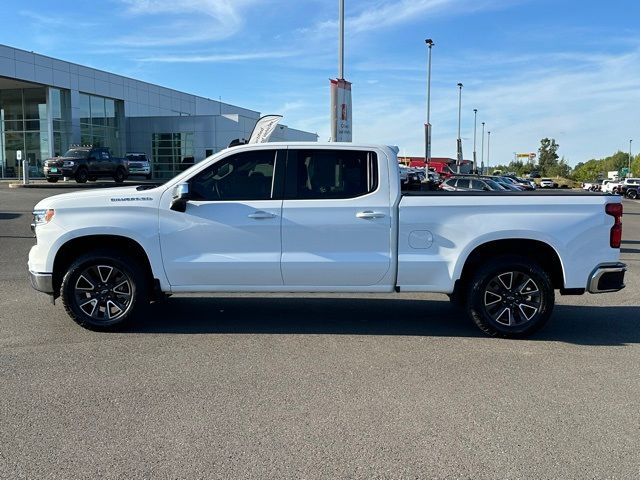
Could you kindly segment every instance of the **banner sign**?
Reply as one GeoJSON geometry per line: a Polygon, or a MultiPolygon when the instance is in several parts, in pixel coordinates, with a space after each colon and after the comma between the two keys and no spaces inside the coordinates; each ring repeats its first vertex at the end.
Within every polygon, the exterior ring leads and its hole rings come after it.
{"type": "Polygon", "coordinates": [[[330,79],[331,97],[331,113],[332,141],[343,142],[352,142],[352,114],[351,87],[351,83],[343,79],[330,79]]]}
{"type": "Polygon", "coordinates": [[[257,122],[248,141],[249,144],[260,143],[266,143],[269,139],[283,115],[267,115],[260,118],[257,122]]]}

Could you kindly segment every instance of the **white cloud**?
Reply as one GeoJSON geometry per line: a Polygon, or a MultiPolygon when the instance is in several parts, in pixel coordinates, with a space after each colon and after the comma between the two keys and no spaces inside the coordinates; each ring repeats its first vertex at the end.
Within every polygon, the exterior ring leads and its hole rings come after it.
{"type": "Polygon", "coordinates": [[[171,17],[159,27],[143,27],[136,34],[119,36],[108,43],[112,44],[139,48],[144,47],[178,46],[200,42],[221,40],[230,37],[239,31],[244,24],[243,11],[257,0],[120,0],[126,7],[125,14],[135,17],[150,17],[162,15],[171,17]]]}
{"type": "MultiPolygon", "coordinates": [[[[429,15],[445,15],[468,14],[487,9],[497,8],[518,2],[522,0],[405,0],[381,1],[373,1],[363,2],[363,6],[360,11],[345,18],[345,29],[351,34],[371,31],[416,20],[429,15]]],[[[335,32],[339,26],[335,19],[318,22],[314,27],[301,29],[299,31],[309,34],[326,35],[335,32]]]]}

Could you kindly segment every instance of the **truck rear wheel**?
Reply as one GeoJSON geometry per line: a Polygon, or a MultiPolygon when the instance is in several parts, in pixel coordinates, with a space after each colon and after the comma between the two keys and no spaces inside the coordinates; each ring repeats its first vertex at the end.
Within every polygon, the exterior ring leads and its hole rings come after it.
{"type": "Polygon", "coordinates": [[[58,178],[56,177],[48,177],[46,178],[47,182],[52,183],[56,183],[58,180],[58,178]]]}
{"type": "Polygon", "coordinates": [[[126,324],[148,301],[148,284],[143,268],[133,259],[111,250],[101,249],[89,252],[81,256],[69,266],[62,282],[61,289],[62,302],[69,316],[82,327],[92,330],[104,331],[115,330],[126,324]]]}
{"type": "Polygon", "coordinates": [[[88,173],[86,168],[82,167],[77,170],[75,177],[76,182],[79,183],[86,183],[88,179],[88,173]]]}
{"type": "Polygon", "coordinates": [[[552,312],[555,300],[553,285],[549,276],[535,261],[525,257],[506,255],[491,259],[488,263],[477,270],[469,284],[467,310],[470,317],[479,328],[489,335],[507,338],[520,338],[528,336],[542,327],[548,320],[552,312]]]}
{"type": "Polygon", "coordinates": [[[638,195],[638,193],[636,189],[629,189],[627,192],[627,197],[631,199],[637,199],[638,195]]]}

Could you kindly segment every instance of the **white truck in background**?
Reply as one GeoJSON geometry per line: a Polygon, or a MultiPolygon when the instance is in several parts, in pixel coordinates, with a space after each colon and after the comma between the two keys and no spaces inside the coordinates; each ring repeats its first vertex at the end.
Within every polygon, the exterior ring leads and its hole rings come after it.
{"type": "Polygon", "coordinates": [[[232,292],[348,292],[353,293],[436,292],[449,295],[453,302],[464,307],[479,329],[492,336],[523,337],[542,327],[552,313],[556,289],[563,294],[601,293],[623,289],[625,265],[619,262],[622,208],[620,197],[566,192],[401,192],[396,148],[384,146],[331,143],[268,143],[233,147],[213,155],[160,186],[101,189],[58,195],[43,200],[35,206],[33,227],[38,243],[30,250],[28,266],[33,287],[61,300],[72,320],[87,328],[110,331],[133,319],[147,303],[170,294],[232,292]]]}

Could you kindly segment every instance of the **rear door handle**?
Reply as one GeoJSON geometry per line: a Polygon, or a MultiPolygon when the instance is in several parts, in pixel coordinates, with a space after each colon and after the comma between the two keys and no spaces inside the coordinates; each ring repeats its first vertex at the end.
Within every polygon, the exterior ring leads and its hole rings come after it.
{"type": "Polygon", "coordinates": [[[362,219],[370,219],[381,218],[385,217],[385,214],[381,212],[367,211],[357,212],[356,217],[362,219]]]}
{"type": "Polygon", "coordinates": [[[256,211],[253,213],[248,215],[248,218],[257,219],[268,219],[276,217],[276,215],[268,212],[262,211],[256,211]]]}

